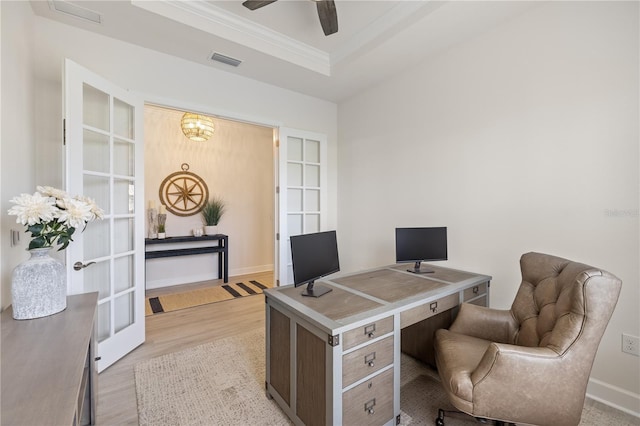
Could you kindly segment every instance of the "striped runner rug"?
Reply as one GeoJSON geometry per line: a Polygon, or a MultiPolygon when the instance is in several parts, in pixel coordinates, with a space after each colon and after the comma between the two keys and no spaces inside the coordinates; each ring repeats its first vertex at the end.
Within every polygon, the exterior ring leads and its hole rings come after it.
{"type": "Polygon", "coordinates": [[[246,283],[242,282],[189,291],[181,293],[168,294],[163,296],[146,298],[145,305],[145,316],[166,312],[170,312],[203,305],[251,295],[261,294],[263,290],[269,287],[255,280],[252,280],[246,283]]]}

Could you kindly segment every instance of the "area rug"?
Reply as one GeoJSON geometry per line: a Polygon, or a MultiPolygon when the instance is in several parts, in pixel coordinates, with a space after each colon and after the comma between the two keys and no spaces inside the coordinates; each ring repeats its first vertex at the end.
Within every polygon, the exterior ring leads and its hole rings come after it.
{"type": "MultiPolygon", "coordinates": [[[[265,356],[264,329],[254,331],[219,340],[142,362],[134,367],[139,422],[139,426],[252,425],[289,425],[293,424],[275,402],[266,397],[264,386],[265,370],[265,356]]],[[[403,354],[401,361],[401,426],[433,425],[439,408],[452,409],[440,384],[438,376],[434,370],[403,354]]],[[[614,414],[605,412],[594,407],[585,406],[580,426],[623,425],[638,425],[614,414]]],[[[478,424],[477,420],[459,413],[448,415],[445,420],[447,426],[461,426],[478,424]]]]}
{"type": "Polygon", "coordinates": [[[291,425],[289,419],[274,402],[266,397],[264,387],[265,370],[264,365],[265,350],[264,341],[264,330],[255,331],[216,341],[139,363],[134,368],[139,420],[139,426],[181,425],[291,425]]]}
{"type": "Polygon", "coordinates": [[[145,300],[145,316],[149,316],[155,314],[175,311],[187,308],[233,299],[235,298],[261,294],[263,290],[270,287],[254,280],[244,283],[243,282],[230,284],[212,286],[212,287],[155,297],[150,297],[145,300]]]}

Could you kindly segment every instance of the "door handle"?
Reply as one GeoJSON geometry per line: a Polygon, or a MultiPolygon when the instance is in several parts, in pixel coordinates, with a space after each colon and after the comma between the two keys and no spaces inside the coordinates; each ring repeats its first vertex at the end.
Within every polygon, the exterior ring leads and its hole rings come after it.
{"type": "Polygon", "coordinates": [[[73,268],[76,271],[80,271],[80,270],[89,266],[95,264],[95,262],[89,262],[85,264],[81,263],[83,262],[77,261],[79,262],[74,263],[73,268]]]}

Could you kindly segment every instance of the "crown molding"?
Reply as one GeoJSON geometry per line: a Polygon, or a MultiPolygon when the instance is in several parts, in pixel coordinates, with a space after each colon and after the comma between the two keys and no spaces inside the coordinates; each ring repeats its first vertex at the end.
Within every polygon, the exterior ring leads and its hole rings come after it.
{"type": "MultiPolygon", "coordinates": [[[[331,75],[330,55],[328,53],[291,38],[283,34],[249,20],[242,18],[203,0],[180,1],[172,0],[147,1],[143,0],[131,0],[132,5],[191,27],[245,46],[258,51],[327,76],[331,75]]],[[[204,51],[203,56],[208,53],[204,51]]]]}
{"type": "Polygon", "coordinates": [[[400,25],[403,30],[424,16],[433,12],[442,6],[444,2],[426,0],[428,1],[403,1],[399,2],[386,13],[370,23],[345,43],[344,43],[336,50],[330,54],[330,62],[332,66],[336,65],[359,54],[363,54],[372,43],[379,45],[381,37],[389,37],[397,33],[400,25]]]}

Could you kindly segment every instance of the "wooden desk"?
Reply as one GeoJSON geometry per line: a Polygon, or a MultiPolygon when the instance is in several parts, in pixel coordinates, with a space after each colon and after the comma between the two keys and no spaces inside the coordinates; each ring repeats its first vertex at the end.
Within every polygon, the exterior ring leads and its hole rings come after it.
{"type": "Polygon", "coordinates": [[[4,425],[66,425],[95,424],[97,389],[97,372],[95,366],[95,353],[94,326],[98,293],[68,296],[66,310],[47,317],[29,320],[13,320],[11,307],[2,312],[1,399],[1,412],[0,423],[4,425]]]}
{"type": "Polygon", "coordinates": [[[319,298],[301,297],[302,287],[287,286],[264,290],[266,305],[266,390],[296,424],[317,425],[394,425],[400,423],[400,350],[428,362],[433,362],[432,343],[434,329],[449,326],[461,302],[469,302],[488,306],[490,276],[483,275],[430,265],[435,273],[418,275],[406,272],[407,265],[393,265],[321,281],[334,290],[319,298]]]}
{"type": "Polygon", "coordinates": [[[228,235],[218,234],[216,235],[195,237],[193,236],[186,236],[170,237],[163,239],[145,239],[145,246],[171,244],[180,243],[217,242],[216,246],[211,244],[185,248],[175,249],[168,249],[164,248],[153,250],[145,251],[145,259],[153,259],[158,258],[191,255],[214,253],[218,253],[218,279],[223,279],[224,283],[228,283],[228,235]]]}

